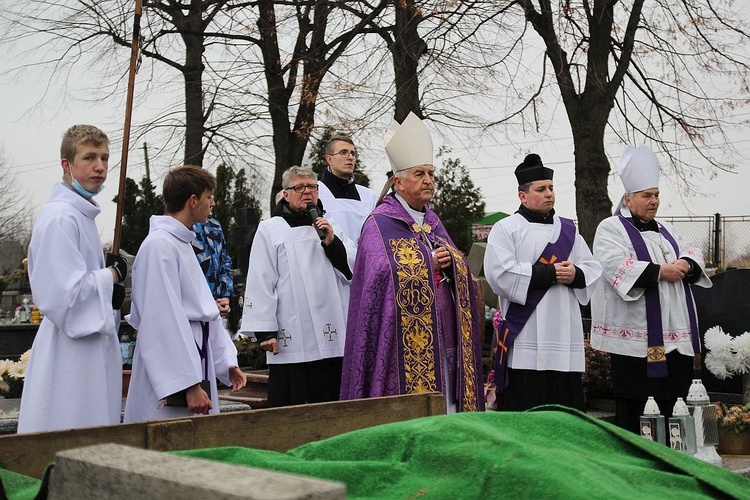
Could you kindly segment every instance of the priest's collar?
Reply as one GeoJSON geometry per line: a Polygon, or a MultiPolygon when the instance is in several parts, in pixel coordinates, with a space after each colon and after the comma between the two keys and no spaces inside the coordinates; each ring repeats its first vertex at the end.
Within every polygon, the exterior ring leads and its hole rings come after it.
{"type": "Polygon", "coordinates": [[[359,200],[361,199],[352,175],[347,179],[343,179],[333,174],[328,167],[322,173],[320,180],[331,192],[335,198],[339,198],[359,200]]]}
{"type": "Polygon", "coordinates": [[[653,219],[650,221],[643,221],[637,217],[633,215],[632,218],[632,222],[635,227],[640,232],[650,231],[659,232],[659,227],[655,219],[653,219]]]}
{"type": "Polygon", "coordinates": [[[523,205],[520,206],[516,213],[520,214],[522,216],[529,222],[533,223],[550,224],[554,224],[554,216],[555,212],[554,208],[549,211],[546,215],[543,215],[538,212],[529,209],[523,205]]]}
{"type": "Polygon", "coordinates": [[[419,226],[423,226],[426,211],[419,211],[411,207],[401,195],[397,193],[394,193],[396,199],[400,202],[403,207],[407,212],[419,226]]]}

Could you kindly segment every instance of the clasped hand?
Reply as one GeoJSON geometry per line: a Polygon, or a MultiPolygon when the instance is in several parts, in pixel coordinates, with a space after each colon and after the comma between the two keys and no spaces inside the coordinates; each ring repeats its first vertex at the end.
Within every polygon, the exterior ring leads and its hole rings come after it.
{"type": "Polygon", "coordinates": [[[559,284],[567,285],[573,282],[576,274],[576,270],[575,266],[572,262],[566,261],[561,262],[554,264],[556,275],[556,282],[559,284]]]}
{"type": "Polygon", "coordinates": [[[444,247],[439,247],[434,249],[432,253],[433,257],[433,261],[434,265],[437,270],[443,270],[450,267],[452,264],[451,255],[448,249],[444,247]]]}
{"type": "Polygon", "coordinates": [[[689,264],[685,259],[678,259],[672,262],[660,265],[659,275],[661,279],[666,281],[675,282],[683,280],[691,268],[689,264]]]}

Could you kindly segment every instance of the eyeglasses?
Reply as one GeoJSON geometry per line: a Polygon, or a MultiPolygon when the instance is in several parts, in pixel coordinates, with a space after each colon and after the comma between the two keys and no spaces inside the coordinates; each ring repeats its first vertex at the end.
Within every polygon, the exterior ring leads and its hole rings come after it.
{"type": "Polygon", "coordinates": [[[284,189],[291,190],[292,190],[298,193],[304,192],[306,188],[307,189],[311,192],[315,192],[319,189],[317,184],[303,184],[301,185],[291,186],[284,189]]]}
{"type": "Polygon", "coordinates": [[[339,155],[345,158],[346,158],[350,155],[354,157],[355,159],[358,157],[358,153],[355,151],[350,151],[345,149],[335,153],[332,154],[335,155],[339,155]]]}

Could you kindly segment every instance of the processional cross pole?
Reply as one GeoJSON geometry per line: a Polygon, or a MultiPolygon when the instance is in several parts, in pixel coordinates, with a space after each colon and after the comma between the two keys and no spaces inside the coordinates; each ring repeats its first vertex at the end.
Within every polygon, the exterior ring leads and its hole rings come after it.
{"type": "Polygon", "coordinates": [[[137,71],[140,33],[140,24],[142,12],[142,0],[136,0],[130,61],[124,124],[119,185],[118,191],[116,217],[112,253],[116,255],[119,255],[122,229],[122,219],[127,170],[127,166],[129,146],[135,79],[135,75],[137,71]]]}

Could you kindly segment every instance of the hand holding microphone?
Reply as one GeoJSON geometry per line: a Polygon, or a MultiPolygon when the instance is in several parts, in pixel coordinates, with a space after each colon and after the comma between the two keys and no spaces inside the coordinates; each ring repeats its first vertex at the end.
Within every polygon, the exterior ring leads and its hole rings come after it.
{"type": "Polygon", "coordinates": [[[313,203],[308,203],[307,210],[320,239],[324,245],[329,245],[333,240],[333,230],[327,221],[321,218],[316,205],[313,203]],[[319,226],[318,219],[321,219],[320,225],[319,226]]]}

